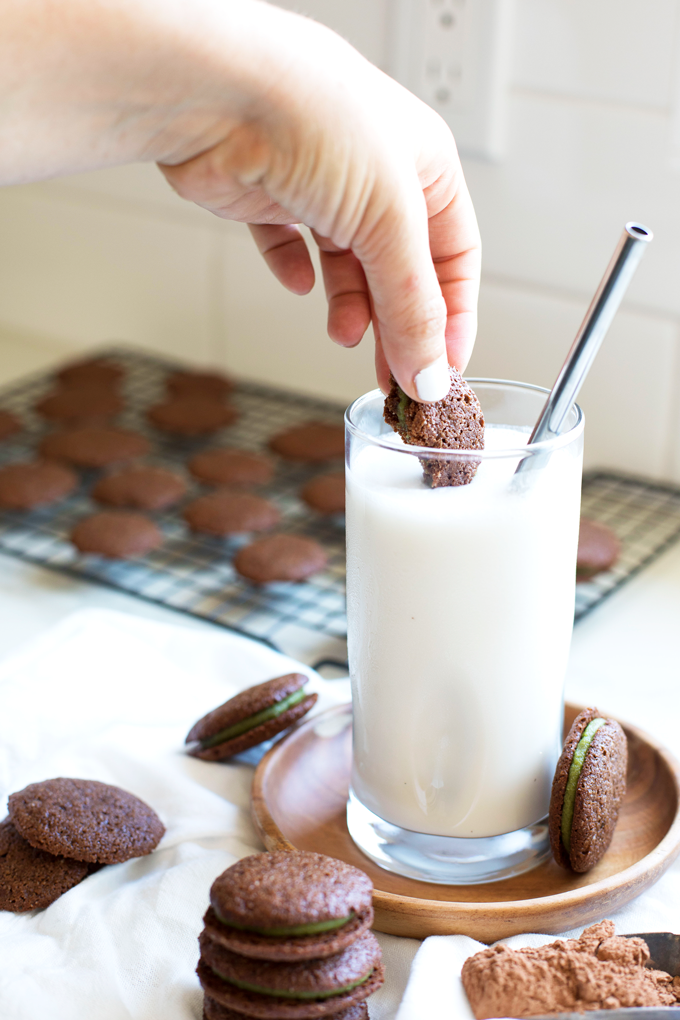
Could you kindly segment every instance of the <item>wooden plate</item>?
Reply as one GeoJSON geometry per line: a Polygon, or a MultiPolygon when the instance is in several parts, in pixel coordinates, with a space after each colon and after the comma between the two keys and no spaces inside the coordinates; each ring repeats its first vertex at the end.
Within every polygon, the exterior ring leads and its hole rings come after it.
{"type": "MultiPolygon", "coordinates": [[[[680,852],[680,767],[673,757],[642,731],[624,724],[629,746],[628,790],[614,838],[606,855],[588,874],[577,876],[558,867],[552,860],[524,874],[498,882],[465,886],[435,885],[397,876],[376,866],[356,848],[348,833],[345,816],[351,765],[351,705],[339,706],[301,724],[264,756],[255,772],[252,794],[252,814],[257,829],[268,850],[299,849],[324,853],[357,866],[369,874],[374,883],[375,928],[383,932],[419,938],[434,934],[462,933],[487,943],[522,932],[558,933],[608,916],[656,882],[680,852]]],[[[580,708],[567,704],[565,711],[565,731],[569,728],[580,708]]]]}

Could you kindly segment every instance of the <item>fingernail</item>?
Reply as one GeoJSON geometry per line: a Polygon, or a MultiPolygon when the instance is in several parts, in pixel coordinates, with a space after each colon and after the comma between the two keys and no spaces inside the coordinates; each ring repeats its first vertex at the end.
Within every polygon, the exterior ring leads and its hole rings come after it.
{"type": "Polygon", "coordinates": [[[414,384],[419,400],[426,402],[435,402],[441,400],[448,394],[451,383],[447,354],[443,353],[436,360],[415,375],[414,384]]]}

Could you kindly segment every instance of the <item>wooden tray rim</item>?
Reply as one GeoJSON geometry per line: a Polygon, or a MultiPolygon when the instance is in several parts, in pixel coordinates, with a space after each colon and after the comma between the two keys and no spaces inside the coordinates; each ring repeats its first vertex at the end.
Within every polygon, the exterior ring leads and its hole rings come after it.
{"type": "MultiPolygon", "coordinates": [[[[641,729],[617,719],[625,730],[652,748],[667,765],[674,782],[677,806],[675,816],[667,833],[652,851],[634,864],[613,875],[594,883],[547,896],[518,900],[486,901],[463,901],[430,899],[374,889],[373,898],[375,908],[407,907],[411,916],[439,914],[448,916],[453,909],[463,915],[472,915],[482,910],[489,915],[505,915],[510,912],[517,916],[527,912],[581,904],[603,892],[613,892],[626,885],[639,876],[646,876],[649,880],[641,891],[663,874],[680,853],[680,763],[665,747],[641,729]]],[[[316,726],[320,720],[340,713],[351,714],[352,702],[334,706],[301,722],[269,749],[255,768],[251,794],[251,813],[256,828],[268,849],[293,851],[297,849],[283,834],[268,811],[264,794],[264,786],[268,772],[283,743],[291,734],[316,726]]],[[[565,707],[577,713],[582,710],[582,706],[566,703],[565,707]]]]}

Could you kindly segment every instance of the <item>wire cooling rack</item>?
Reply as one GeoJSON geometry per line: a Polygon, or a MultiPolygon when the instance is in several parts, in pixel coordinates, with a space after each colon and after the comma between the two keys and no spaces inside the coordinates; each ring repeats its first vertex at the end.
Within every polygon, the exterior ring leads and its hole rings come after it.
{"type": "MultiPolygon", "coordinates": [[[[0,551],[73,575],[103,583],[143,598],[220,624],[277,646],[277,638],[289,624],[340,639],[346,636],[344,517],[323,518],[309,510],[298,498],[305,481],[333,466],[312,467],[279,460],[274,482],[261,493],[278,505],[282,515],[281,530],[319,540],[330,556],[327,568],[306,581],[255,586],[240,578],[231,566],[234,554],[249,539],[241,537],[224,540],[191,534],[181,516],[181,507],[153,515],[167,539],[161,548],[133,561],[110,561],[98,556],[78,554],[67,538],[78,519],[100,509],[88,496],[98,473],[85,471],[80,487],[70,498],[56,505],[29,512],[0,511],[0,551]]],[[[240,410],[239,421],[205,440],[180,440],[160,433],[147,424],[143,411],[165,395],[165,375],[179,366],[161,358],[121,349],[99,352],[115,359],[126,369],[126,408],[117,423],[147,435],[154,447],[148,462],[186,473],[187,459],[206,446],[225,445],[256,451],[265,448],[272,434],[310,419],[342,424],[344,410],[338,405],[263,386],[242,382],[229,400],[240,410]]],[[[599,472],[584,476],[582,513],[611,527],[622,541],[622,555],[613,569],[577,586],[575,618],[579,619],[680,537],[680,490],[614,474],[599,472]]],[[[0,407],[19,415],[26,427],[22,433],[0,444],[0,464],[31,458],[47,427],[33,411],[35,403],[52,385],[52,377],[42,372],[0,393],[0,407]]],[[[188,478],[187,502],[206,490],[188,478]]]]}
{"type": "Polygon", "coordinates": [[[680,538],[680,489],[637,478],[604,471],[596,471],[584,475],[581,512],[583,516],[604,524],[616,533],[621,543],[621,553],[617,562],[611,569],[576,585],[575,620],[581,619],[600,603],[661,554],[680,538]]]}
{"type": "MultiPolygon", "coordinates": [[[[277,634],[291,624],[339,638],[346,635],[344,516],[324,518],[308,509],[297,495],[307,480],[342,464],[309,466],[278,460],[273,483],[257,491],[275,503],[281,512],[281,531],[308,536],[320,542],[329,555],[328,567],[307,581],[254,586],[238,576],[231,565],[236,551],[251,539],[240,536],[224,540],[190,533],[181,516],[182,505],[208,490],[189,478],[185,462],[202,448],[223,445],[256,451],[265,449],[269,438],[285,428],[311,420],[343,424],[342,406],[250,383],[240,383],[229,400],[240,412],[238,422],[202,440],[183,440],[160,433],[146,422],[144,411],[165,396],[165,376],[180,366],[157,357],[116,349],[97,352],[117,360],[127,371],[124,386],[127,407],[115,423],[146,435],[154,446],[147,462],[177,470],[186,477],[190,489],[180,507],[152,515],[167,539],[161,548],[132,561],[111,561],[99,556],[78,554],[67,538],[78,519],[102,509],[88,497],[98,472],[84,472],[79,489],[64,502],[29,512],[0,511],[0,551],[71,574],[104,583],[141,597],[229,627],[277,646],[277,634]]],[[[18,415],[26,427],[24,432],[0,444],[0,464],[33,457],[38,442],[49,429],[32,410],[38,398],[53,386],[52,377],[42,373],[0,393],[0,406],[18,415]]]]}

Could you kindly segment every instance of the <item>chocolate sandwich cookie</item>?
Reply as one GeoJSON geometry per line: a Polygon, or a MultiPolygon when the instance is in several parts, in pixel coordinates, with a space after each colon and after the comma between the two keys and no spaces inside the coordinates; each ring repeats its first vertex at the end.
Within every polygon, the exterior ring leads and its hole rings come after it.
{"type": "Polygon", "coordinates": [[[549,814],[550,845],[556,862],[565,868],[581,873],[588,871],[599,861],[609,847],[626,790],[627,742],[621,726],[615,721],[602,718],[593,707],[579,713],[571,727],[558,762],[552,787],[549,814]]]}
{"type": "Polygon", "coordinates": [[[125,376],[125,369],[116,362],[104,357],[95,357],[68,364],[55,373],[57,379],[66,385],[85,386],[104,388],[116,388],[125,376]]]}
{"type": "Polygon", "coordinates": [[[142,510],[161,510],[178,502],[186,493],[186,484],[180,475],[163,468],[146,465],[135,465],[104,477],[99,480],[92,491],[92,498],[101,504],[118,507],[129,507],[142,510]]]}
{"type": "Polygon", "coordinates": [[[150,806],[127,791],[98,781],[67,778],[56,778],[31,785],[9,796],[9,817],[18,832],[35,848],[78,861],[105,864],[113,864],[152,853],[166,831],[163,824],[150,806]]]}
{"type": "Polygon", "coordinates": [[[26,510],[58,501],[67,497],[78,486],[78,477],[71,469],[57,463],[36,461],[23,463],[12,463],[0,469],[0,507],[19,510],[26,510]]]}
{"type": "Polygon", "coordinates": [[[105,511],[82,519],[76,525],[71,532],[70,540],[80,552],[98,554],[112,559],[127,558],[143,555],[162,545],[164,540],[163,534],[156,524],[141,514],[128,511],[105,511]]]}
{"type": "Polygon", "coordinates": [[[611,569],[618,559],[621,551],[621,544],[615,533],[609,528],[604,525],[586,518],[581,518],[578,543],[577,560],[577,580],[586,580],[599,573],[611,569]]]}
{"type": "Polygon", "coordinates": [[[306,694],[303,689],[308,679],[304,674],[291,673],[251,687],[241,692],[200,719],[192,728],[186,738],[186,743],[197,745],[188,752],[196,757],[211,761],[225,760],[276,735],[291,726],[311,709],[317,700],[318,694],[306,694]]]}
{"type": "MultiPolygon", "coordinates": [[[[245,1014],[241,1013],[222,1005],[205,994],[203,1020],[248,1020],[245,1014]]],[[[367,1003],[363,1001],[357,1004],[332,1015],[332,1020],[369,1020],[367,1003]]]]}
{"type": "Polygon", "coordinates": [[[4,440],[17,433],[22,430],[22,425],[19,419],[11,413],[4,410],[0,410],[0,440],[4,440]]]}
{"type": "Polygon", "coordinates": [[[316,477],[306,484],[301,491],[301,497],[304,502],[313,509],[322,514],[331,514],[344,512],[345,506],[345,478],[344,471],[316,477]]]}
{"type": "Polygon", "coordinates": [[[99,468],[136,459],[149,453],[151,445],[144,436],[131,431],[100,426],[91,426],[50,434],[43,439],[39,448],[44,457],[65,461],[79,467],[88,468],[99,468]]]}
{"type": "MultiPolygon", "coordinates": [[[[456,369],[450,366],[451,386],[446,397],[437,402],[425,403],[414,401],[403,392],[394,378],[390,378],[391,388],[384,405],[384,419],[401,437],[406,444],[442,449],[479,450],[484,449],[484,418],[478,398],[456,369]]],[[[424,479],[432,488],[470,484],[475,474],[480,461],[469,459],[456,460],[421,458],[424,479]]]]}
{"type": "Polygon", "coordinates": [[[272,437],[269,442],[270,448],[284,458],[292,460],[314,463],[344,456],[345,444],[343,426],[321,422],[310,422],[286,430],[272,437]]]}
{"type": "Polygon", "coordinates": [[[235,408],[214,398],[201,395],[189,394],[172,398],[149,409],[146,416],[154,426],[168,433],[189,437],[207,435],[235,422],[239,416],[235,408]]]}
{"type": "Polygon", "coordinates": [[[35,848],[22,837],[8,818],[0,822],[0,911],[5,910],[20,913],[47,907],[64,893],[84,879],[90,871],[87,863],[46,852],[35,848]]]}
{"type": "Polygon", "coordinates": [[[222,485],[246,488],[268,484],[273,477],[274,467],[272,459],[264,455],[248,451],[229,448],[216,448],[200,452],[189,461],[188,466],[192,475],[201,482],[211,485],[222,485]]]}
{"type": "Polygon", "coordinates": [[[261,497],[246,493],[221,490],[198,498],[187,505],[183,511],[183,516],[192,531],[221,537],[246,532],[267,530],[275,526],[280,521],[280,512],[274,504],[261,497]]]}
{"type": "Polygon", "coordinates": [[[81,423],[105,422],[119,414],[123,408],[123,400],[115,390],[108,388],[70,385],[51,392],[36,403],[35,408],[36,412],[46,419],[66,425],[81,423]]]}
{"type": "Polygon", "coordinates": [[[276,962],[290,962],[334,956],[348,947],[371,926],[373,920],[372,883],[365,873],[344,862],[316,853],[296,851],[257,854],[241,859],[216,879],[211,889],[211,905],[205,917],[205,931],[211,940],[242,956],[276,962]]]}
{"type": "Polygon", "coordinates": [[[318,960],[284,963],[249,958],[233,953],[211,940],[205,931],[199,938],[201,956],[197,970],[200,983],[210,998],[230,1008],[261,1020],[304,1020],[333,1015],[364,1000],[382,985],[384,977],[380,946],[372,932],[366,931],[341,953],[318,960]]]}
{"type": "Polygon", "coordinates": [[[300,581],[323,569],[328,561],[328,556],[324,549],[314,540],[290,534],[277,534],[257,540],[239,551],[234,558],[233,566],[240,575],[255,583],[265,583],[277,581],[300,581]]]}
{"type": "Polygon", "coordinates": [[[222,398],[234,390],[234,382],[225,375],[216,371],[196,371],[182,370],[171,373],[167,378],[166,383],[168,393],[174,396],[194,395],[212,397],[216,399],[222,398]]]}

